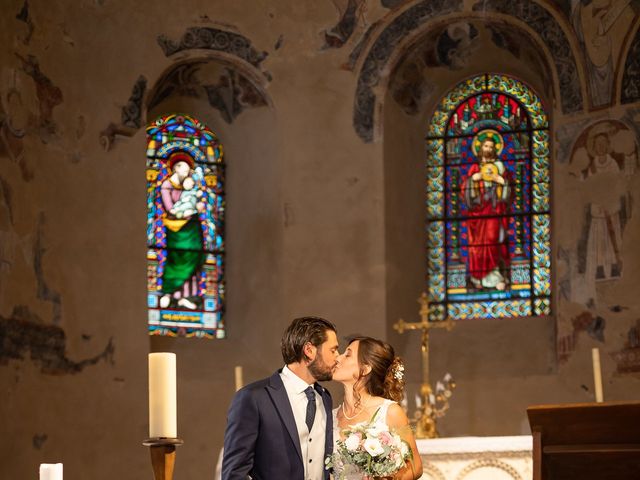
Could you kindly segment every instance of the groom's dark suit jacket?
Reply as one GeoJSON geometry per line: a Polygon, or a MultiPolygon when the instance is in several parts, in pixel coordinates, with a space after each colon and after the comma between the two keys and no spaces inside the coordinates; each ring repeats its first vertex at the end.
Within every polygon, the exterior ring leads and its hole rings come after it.
{"type": "MultiPolygon", "coordinates": [[[[249,476],[255,480],[304,480],[304,470],[300,442],[291,405],[279,371],[270,377],[248,385],[237,392],[233,399],[228,412],[227,423],[224,440],[224,452],[222,468],[222,480],[244,480],[249,476]]],[[[324,387],[319,387],[326,412],[325,456],[331,453],[333,446],[332,404],[329,392],[324,387]]],[[[329,480],[329,473],[325,471],[324,479],[329,480]]]]}

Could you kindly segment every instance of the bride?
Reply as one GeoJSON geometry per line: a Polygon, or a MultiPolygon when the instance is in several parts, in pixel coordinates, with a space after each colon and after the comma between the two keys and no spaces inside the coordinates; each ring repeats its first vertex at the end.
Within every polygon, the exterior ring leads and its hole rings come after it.
{"type": "MultiPolygon", "coordinates": [[[[344,440],[342,432],[353,425],[364,422],[386,423],[390,430],[394,431],[409,444],[412,452],[412,459],[407,460],[405,466],[392,477],[384,477],[395,480],[416,480],[422,476],[422,464],[417,448],[414,435],[410,428],[407,416],[402,408],[397,402],[401,401],[404,387],[403,374],[404,367],[400,358],[395,356],[394,350],[389,344],[370,337],[356,337],[351,339],[345,352],[338,357],[337,366],[333,374],[333,380],[343,383],[344,397],[342,404],[333,410],[334,444],[339,439],[344,440]]],[[[360,473],[348,471],[348,466],[343,467],[336,465],[333,474],[339,479],[343,475],[350,480],[356,480],[366,478],[360,473]]]]}

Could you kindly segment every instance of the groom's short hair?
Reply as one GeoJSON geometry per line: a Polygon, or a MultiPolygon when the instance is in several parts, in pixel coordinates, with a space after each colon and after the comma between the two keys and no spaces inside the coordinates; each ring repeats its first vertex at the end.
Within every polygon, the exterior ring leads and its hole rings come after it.
{"type": "Polygon", "coordinates": [[[284,333],[281,342],[281,346],[282,356],[285,364],[290,364],[295,362],[299,362],[305,359],[304,346],[308,341],[317,348],[327,340],[327,331],[330,330],[337,332],[334,324],[324,318],[312,316],[295,318],[284,333]]]}

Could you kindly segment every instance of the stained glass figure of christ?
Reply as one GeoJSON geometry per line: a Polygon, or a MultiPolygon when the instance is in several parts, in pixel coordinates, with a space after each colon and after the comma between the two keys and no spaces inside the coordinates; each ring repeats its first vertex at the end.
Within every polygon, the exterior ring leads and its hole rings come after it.
{"type": "Polygon", "coordinates": [[[222,315],[224,311],[224,188],[224,167],[222,147],[214,133],[191,116],[174,114],[160,118],[147,128],[147,210],[148,319],[150,334],[160,335],[214,338],[224,338],[225,333],[222,315]]]}
{"type": "Polygon", "coordinates": [[[530,88],[518,80],[502,75],[485,74],[464,81],[446,95],[436,109],[427,134],[427,244],[428,294],[431,306],[430,320],[532,316],[549,314],[551,307],[550,216],[550,169],[548,120],[540,100],[530,88]]]}

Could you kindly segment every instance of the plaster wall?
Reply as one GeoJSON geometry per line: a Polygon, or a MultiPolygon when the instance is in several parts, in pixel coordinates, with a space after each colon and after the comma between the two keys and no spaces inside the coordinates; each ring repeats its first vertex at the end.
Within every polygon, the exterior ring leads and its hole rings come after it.
{"type": "MultiPolygon", "coordinates": [[[[377,87],[376,137],[365,143],[354,128],[354,98],[361,64],[349,66],[349,54],[367,34],[415,2],[360,2],[356,24],[340,23],[346,2],[253,1],[243,0],[148,5],[114,0],[56,2],[8,0],[0,19],[0,92],[2,100],[0,167],[0,384],[6,393],[0,407],[5,427],[1,445],[0,478],[34,477],[39,463],[64,461],[66,478],[143,478],[151,475],[148,455],[141,443],[147,436],[147,352],[172,350],[178,354],[178,433],[186,442],[178,451],[176,478],[212,476],[222,442],[226,410],[234,390],[233,366],[243,365],[245,383],[268,375],[280,366],[279,338],[291,318],[307,314],[324,316],[337,323],[340,335],[358,332],[389,339],[406,360],[410,409],[420,380],[418,335],[397,335],[390,327],[399,317],[415,321],[424,279],[423,136],[433,104],[454,82],[478,71],[502,71],[527,80],[547,102],[553,118],[554,156],[554,316],[503,322],[483,320],[461,323],[452,333],[434,332],[432,366],[434,379],[449,371],[459,380],[451,409],[440,428],[443,435],[523,434],[526,406],[532,403],[592,400],[589,347],[601,346],[607,399],[638,398],[638,376],[618,373],[613,354],[624,347],[629,330],[640,315],[634,298],[640,259],[633,251],[639,232],[637,215],[631,213],[623,233],[624,275],[598,287],[591,303],[579,286],[578,247],[582,226],[575,212],[606,193],[606,180],[586,189],[571,160],[575,139],[597,119],[623,119],[632,131],[639,124],[633,105],[563,115],[553,70],[531,52],[520,57],[496,47],[485,29],[478,35],[479,52],[460,67],[425,70],[427,84],[413,114],[382,85],[377,87]],[[224,145],[227,164],[227,339],[218,341],[148,337],[146,328],[145,185],[145,123],[171,110],[192,113],[215,131],[224,145]],[[233,115],[204,96],[185,94],[188,81],[149,109],[150,94],[172,65],[199,59],[247,76],[266,101],[246,104],[233,115]],[[188,28],[211,28],[241,35],[266,58],[252,63],[224,50],[189,49],[166,55],[157,40],[160,35],[177,43],[188,28]],[[120,125],[135,82],[142,74],[148,83],[140,105],[141,128],[128,128],[106,150],[100,138],[109,124],[120,125]],[[558,356],[558,337],[568,335],[575,341],[569,354],[558,356]],[[600,341],[590,324],[599,316],[606,318],[605,341],[600,341]],[[343,47],[329,41],[329,30],[344,40],[343,47]],[[587,318],[585,326],[572,319],[587,318]]],[[[632,175],[619,188],[634,198],[639,175],[632,175]]],[[[460,2],[471,17],[473,2],[460,2]]],[[[341,389],[330,386],[337,404],[341,389]]]]}

